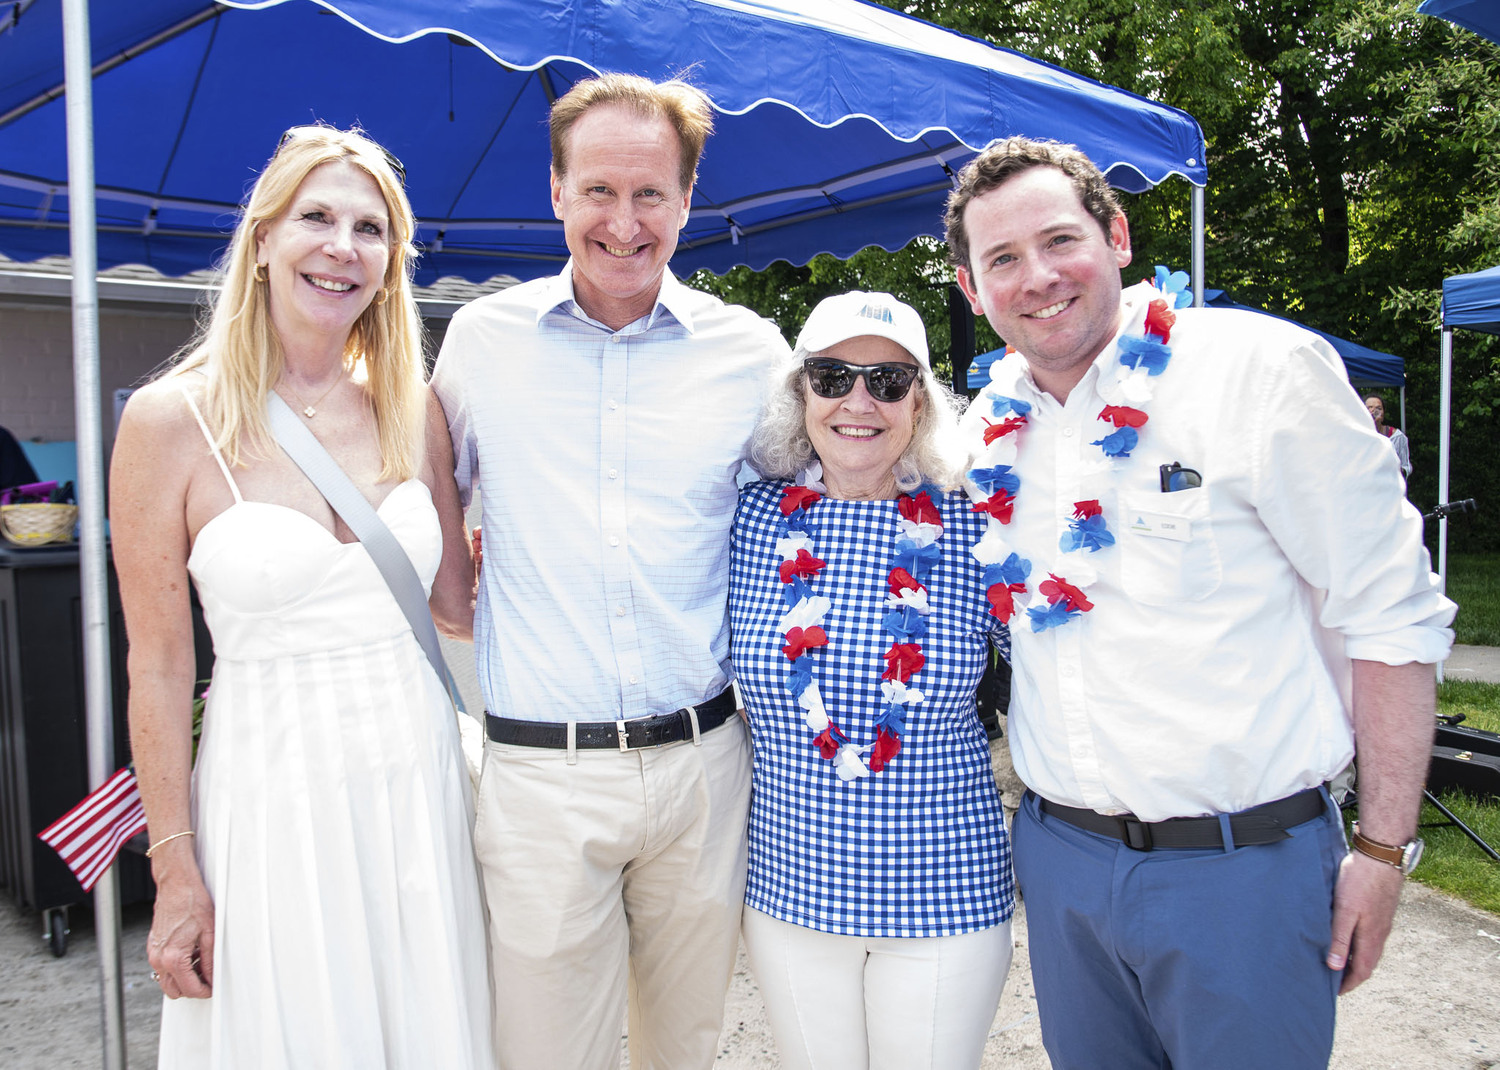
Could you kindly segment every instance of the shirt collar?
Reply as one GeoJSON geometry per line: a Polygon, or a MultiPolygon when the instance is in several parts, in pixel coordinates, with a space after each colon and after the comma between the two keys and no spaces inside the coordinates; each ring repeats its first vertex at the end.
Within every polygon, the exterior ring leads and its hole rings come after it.
{"type": "MultiPolygon", "coordinates": [[[[694,326],[690,304],[693,293],[668,270],[663,275],[656,303],[639,330],[649,330],[657,326],[662,315],[670,316],[689,334],[693,334],[694,326]]],[[[574,263],[571,257],[561,272],[545,281],[535,315],[538,323],[550,312],[561,310],[583,318],[588,318],[577,302],[573,284],[574,263]]]]}

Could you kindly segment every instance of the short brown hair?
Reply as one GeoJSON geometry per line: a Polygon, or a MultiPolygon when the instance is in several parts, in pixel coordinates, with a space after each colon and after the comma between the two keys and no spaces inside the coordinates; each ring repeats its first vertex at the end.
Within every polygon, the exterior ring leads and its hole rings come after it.
{"type": "Polygon", "coordinates": [[[550,135],[553,171],[560,176],[567,172],[567,135],[577,121],[592,107],[613,104],[630,107],[643,117],[665,119],[677,133],[681,154],[679,177],[684,193],[694,184],[698,162],[707,139],[713,130],[713,113],[709,98],[700,90],[677,77],[659,84],[637,75],[607,73],[580,82],[554,103],[550,113],[550,135]]]}
{"type": "Polygon", "coordinates": [[[973,199],[1002,185],[1017,174],[1035,167],[1052,167],[1064,173],[1071,181],[1082,205],[1107,235],[1114,220],[1124,214],[1118,200],[1103,174],[1083,152],[1073,145],[1018,136],[992,142],[961,170],[956,187],[948,198],[945,215],[945,226],[950,262],[957,266],[969,267],[970,245],[963,213],[973,199]]]}

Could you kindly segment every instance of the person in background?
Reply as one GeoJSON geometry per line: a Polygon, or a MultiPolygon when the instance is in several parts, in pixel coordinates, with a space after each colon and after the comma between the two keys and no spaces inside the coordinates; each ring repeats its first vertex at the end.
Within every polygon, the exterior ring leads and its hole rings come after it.
{"type": "Polygon", "coordinates": [[[1386,425],[1384,421],[1385,411],[1383,399],[1379,395],[1371,394],[1363,398],[1366,408],[1374,422],[1377,431],[1387,438],[1396,454],[1403,476],[1409,478],[1413,469],[1410,457],[1409,441],[1402,430],[1386,425]]]}
{"type": "Polygon", "coordinates": [[[991,614],[972,549],[985,525],[958,488],[961,455],[953,448],[957,400],[932,376],[925,328],[916,310],[884,293],[855,292],[827,298],[813,310],[776,382],[752,446],[752,461],[770,480],[745,487],[736,518],[730,572],[732,655],[752,734],[754,769],[744,938],[782,1061],[787,1070],[958,1070],[978,1067],[1011,960],[1014,899],[1006,829],[975,695],[993,645],[1007,654],[1007,629],[991,614]]]}
{"type": "Polygon", "coordinates": [[[475,625],[476,669],[489,716],[475,836],[489,905],[500,1067],[506,1070],[601,1070],[619,1063],[620,1022],[628,1004],[630,1063],[637,1070],[705,1070],[713,1064],[737,948],[745,878],[745,820],[750,783],[747,733],[732,697],[725,592],[736,481],[772,367],[788,350],[773,324],[679,284],[667,267],[689,213],[697,161],[713,120],[708,99],[690,85],[609,74],[579,82],[553,105],[551,194],[571,256],[563,271],[477,300],[453,317],[432,380],[448,416],[463,502],[481,490],[485,550],[475,625]]]}
{"type": "Polygon", "coordinates": [[[1030,789],[1012,827],[1044,1044],[1055,1068],[1326,1067],[1333,1043],[1336,996],[1367,979],[1382,954],[1403,881],[1421,851],[1415,832],[1434,726],[1434,664],[1448,654],[1454,609],[1430,571],[1420,521],[1330,347],[1298,326],[1244,311],[1181,308],[1148,282],[1122,290],[1120,272],[1131,261],[1130,226],[1100,170],[1073,146],[1016,137],[989,145],[962,172],[948,203],[947,236],[960,287],[1014,352],[1001,360],[964,419],[975,459],[968,483],[990,527],[977,546],[990,598],[1012,614],[1012,746],[1017,771],[1030,789]],[[1359,816],[1350,853],[1329,785],[1358,753],[1359,816]]]}
{"type": "Polygon", "coordinates": [[[38,482],[37,476],[21,446],[12,433],[4,427],[0,427],[0,490],[38,482]]]}
{"type": "Polygon", "coordinates": [[[267,401],[279,394],[388,525],[453,634],[464,635],[472,613],[474,567],[452,476],[452,454],[440,406],[424,384],[420,324],[410,285],[413,222],[399,163],[361,133],[311,125],[291,129],[255,184],[224,260],[224,284],[202,333],[167,373],[134,393],[124,410],[112,460],[111,512],[113,551],[129,640],[131,745],[149,830],[156,897],[147,955],[164,996],[158,1066],[274,1070],[488,1070],[493,1064],[482,899],[470,831],[470,790],[453,707],[375,561],[268,431],[267,401]],[[216,658],[195,760],[191,710],[195,688],[189,581],[201,599],[216,658]]]}

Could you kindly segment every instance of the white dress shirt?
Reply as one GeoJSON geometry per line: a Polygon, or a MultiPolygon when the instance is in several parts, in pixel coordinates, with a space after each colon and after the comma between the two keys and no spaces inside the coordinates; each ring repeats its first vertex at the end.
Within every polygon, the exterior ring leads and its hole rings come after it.
{"type": "Polygon", "coordinates": [[[574,300],[571,264],[559,275],[524,283],[474,301],[453,317],[431,380],[447,414],[455,450],[457,483],[465,506],[481,486],[484,559],[475,620],[476,663],[487,710],[500,716],[547,721],[610,721],[675,710],[716,696],[731,681],[726,607],[729,534],[737,499],[736,479],[774,367],[788,349],[775,326],[746,310],[683,286],[667,273],[653,312],[616,332],[586,316],[574,300]]]}
{"type": "MultiPolygon", "coordinates": [[[[1351,658],[1396,664],[1441,661],[1451,646],[1454,605],[1441,595],[1422,542],[1422,520],[1404,496],[1396,455],[1376,431],[1331,347],[1297,326],[1247,311],[1181,309],[1170,336],[1171,360],[1142,409],[1150,416],[1130,457],[1105,465],[1094,442],[1115,429],[1101,419],[1100,376],[1116,367],[1117,342],[1111,341],[1062,404],[1036,387],[1023,357],[1016,353],[995,364],[991,382],[964,420],[972,436],[996,393],[1033,404],[1019,443],[1016,509],[1004,537],[1033,562],[1030,605],[1046,605],[1035,589],[1055,560],[1075,501],[1098,499],[1117,544],[1088,556],[1099,577],[1085,592],[1096,608],[1064,626],[1034,633],[1023,610],[1013,620],[1012,746],[1017,772],[1037,794],[1060,803],[1151,820],[1239,811],[1316,785],[1338,774],[1354,754],[1350,700],[1351,658]],[[1202,474],[1202,487],[1162,493],[1158,467],[1175,461],[1202,474]]],[[[1125,331],[1139,334],[1152,288],[1125,290],[1125,331]]]]}

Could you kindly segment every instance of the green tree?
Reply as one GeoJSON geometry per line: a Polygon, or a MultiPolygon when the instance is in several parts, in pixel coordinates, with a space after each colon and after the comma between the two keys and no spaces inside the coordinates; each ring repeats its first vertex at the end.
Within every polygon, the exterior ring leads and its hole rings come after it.
{"type": "MultiPolygon", "coordinates": [[[[1240,300],[1405,358],[1408,376],[1407,429],[1415,449],[1411,499],[1429,505],[1437,498],[1438,370],[1437,306],[1443,277],[1500,262],[1500,50],[1474,35],[1415,11],[1417,0],[1171,0],[1145,6],[1131,0],[909,0],[893,7],[1188,111],[1205,129],[1209,181],[1206,199],[1208,286],[1229,290],[1240,300]]],[[[804,319],[808,301],[853,285],[889,290],[913,302],[934,327],[934,352],[947,357],[946,297],[936,284],[952,279],[937,246],[921,241],[894,255],[868,249],[843,264],[822,256],[803,268],[777,265],[763,282],[737,271],[709,284],[727,297],[763,309],[790,331],[804,319]]],[[[1500,439],[1500,345],[1470,334],[1460,339],[1455,377],[1453,496],[1500,503],[1500,472],[1492,443],[1500,439]]],[[[1189,255],[1189,190],[1177,180],[1125,200],[1137,257],[1125,276],[1133,282],[1157,263],[1186,268],[1189,255]]],[[[1466,549],[1500,549],[1500,526],[1454,524],[1452,543],[1466,549]]],[[[997,344],[988,334],[979,349],[997,344]]]]}

